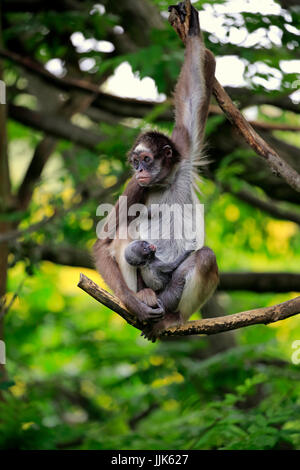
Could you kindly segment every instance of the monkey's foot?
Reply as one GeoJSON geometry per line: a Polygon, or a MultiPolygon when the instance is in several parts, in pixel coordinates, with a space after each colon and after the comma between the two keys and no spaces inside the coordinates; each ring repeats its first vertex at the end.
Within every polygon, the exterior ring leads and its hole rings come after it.
{"type": "Polygon", "coordinates": [[[184,42],[186,42],[187,36],[200,36],[200,28],[198,11],[192,6],[190,0],[185,0],[184,2],[180,2],[176,5],[169,6],[168,11],[170,12],[169,21],[174,29],[184,42]]]}
{"type": "Polygon", "coordinates": [[[168,8],[168,12],[172,12],[172,9],[175,9],[179,17],[182,24],[185,22],[185,17],[186,19],[187,13],[185,3],[186,2],[179,2],[178,5],[170,5],[168,8]]]}
{"type": "Polygon", "coordinates": [[[140,290],[136,295],[142,302],[146,304],[150,307],[154,308],[159,306],[157,297],[155,293],[152,289],[148,288],[143,288],[145,289],[140,290]]]}
{"type": "Polygon", "coordinates": [[[182,324],[182,319],[180,313],[176,312],[178,313],[167,313],[162,320],[154,324],[149,324],[145,326],[141,334],[144,338],[154,343],[160,335],[162,331],[172,326],[177,326],[181,324],[182,324]]]}

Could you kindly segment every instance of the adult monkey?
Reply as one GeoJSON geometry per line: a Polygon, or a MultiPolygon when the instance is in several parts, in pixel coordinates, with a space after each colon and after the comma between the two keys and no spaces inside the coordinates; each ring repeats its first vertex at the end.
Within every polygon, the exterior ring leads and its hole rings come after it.
{"type": "MultiPolygon", "coordinates": [[[[215,70],[215,61],[213,55],[205,48],[201,33],[197,11],[187,0],[169,8],[177,17],[186,30],[185,46],[186,44],[185,59],[175,91],[175,125],[171,139],[159,132],[147,132],[138,137],[129,154],[129,159],[135,171],[123,194],[127,199],[128,208],[137,203],[144,203],[148,209],[147,221],[155,233],[156,224],[161,224],[161,218],[152,217],[151,205],[158,202],[169,205],[178,204],[182,206],[192,204],[194,208],[199,203],[192,188],[193,163],[199,160],[203,145],[203,139],[215,70]]],[[[131,239],[125,240],[107,238],[97,240],[94,247],[95,266],[107,284],[122,301],[131,312],[135,313],[140,322],[146,322],[143,333],[146,338],[154,340],[166,327],[186,321],[202,305],[207,301],[214,291],[218,282],[218,270],[215,256],[212,250],[207,247],[202,247],[202,240],[197,235],[193,241],[194,252],[176,269],[168,286],[156,296],[151,285],[151,278],[141,290],[138,281],[137,269],[125,262],[124,252],[131,239]]],[[[159,255],[167,261],[172,261],[185,251],[187,239],[179,240],[172,233],[169,240],[156,239],[150,242],[155,244],[159,255]]],[[[116,227],[117,233],[121,226],[117,219],[116,227]]],[[[115,206],[116,212],[120,204],[119,200],[115,206]]],[[[170,225],[175,226],[174,215],[170,225]]],[[[203,233],[203,224],[197,230],[203,233]]],[[[141,227],[139,238],[143,239],[141,227]]],[[[129,224],[129,216],[126,223],[129,224]]]]}

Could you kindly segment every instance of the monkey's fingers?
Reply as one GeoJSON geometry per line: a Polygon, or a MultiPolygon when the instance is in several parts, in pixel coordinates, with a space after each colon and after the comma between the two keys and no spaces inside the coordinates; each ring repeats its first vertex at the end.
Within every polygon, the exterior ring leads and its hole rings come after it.
{"type": "Polygon", "coordinates": [[[187,15],[187,12],[186,7],[184,2],[179,2],[178,5],[170,5],[168,8],[168,12],[170,12],[171,13],[173,9],[175,9],[179,17],[182,24],[185,22],[185,19],[187,15]]]}
{"type": "Polygon", "coordinates": [[[152,308],[151,315],[151,321],[157,322],[158,321],[162,319],[165,315],[165,310],[163,304],[160,299],[157,299],[157,303],[158,307],[156,308],[152,308]]]}
{"type": "Polygon", "coordinates": [[[149,332],[145,332],[147,331],[141,333],[142,338],[143,337],[147,340],[152,342],[152,343],[156,342],[157,337],[156,339],[156,337],[152,337],[151,333],[149,332]]]}
{"type": "Polygon", "coordinates": [[[163,318],[165,314],[165,310],[163,305],[161,301],[157,302],[159,306],[155,308],[147,306],[146,304],[143,304],[142,310],[139,313],[138,317],[141,322],[145,322],[154,323],[159,321],[163,318]]]}
{"type": "Polygon", "coordinates": [[[150,326],[146,326],[142,332],[141,335],[142,336],[149,341],[153,342],[154,343],[158,339],[159,333],[161,330],[161,328],[156,326],[157,325],[154,325],[150,326]]]}

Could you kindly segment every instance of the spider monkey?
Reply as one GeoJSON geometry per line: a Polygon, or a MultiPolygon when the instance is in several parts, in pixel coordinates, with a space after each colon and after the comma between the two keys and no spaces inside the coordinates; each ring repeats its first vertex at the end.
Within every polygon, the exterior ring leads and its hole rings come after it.
{"type": "Polygon", "coordinates": [[[133,266],[139,267],[143,281],[146,285],[151,284],[155,292],[164,290],[171,279],[173,271],[183,262],[192,251],[193,250],[186,250],[173,261],[165,262],[156,255],[156,246],[144,240],[134,240],[126,248],[124,253],[126,261],[133,266]]]}
{"type": "MultiPolygon", "coordinates": [[[[152,216],[151,207],[158,202],[168,205],[177,204],[183,206],[190,203],[194,209],[199,202],[193,188],[193,168],[202,152],[204,132],[212,90],[215,68],[214,56],[205,47],[200,29],[198,11],[192,6],[188,14],[184,1],[168,9],[175,8],[182,22],[187,21],[188,29],[186,40],[185,58],[174,94],[175,108],[175,124],[171,138],[159,132],[147,132],[140,135],[129,152],[129,161],[135,172],[122,195],[127,197],[128,208],[139,202],[148,208],[147,224],[158,234],[161,218],[152,216]]],[[[196,235],[189,245],[193,252],[179,264],[166,287],[155,296],[155,279],[148,276],[146,284],[139,279],[138,268],[127,263],[125,257],[125,251],[132,239],[125,239],[114,238],[98,239],[94,246],[95,266],[108,285],[140,322],[146,322],[142,334],[148,339],[154,341],[165,328],[184,322],[207,301],[214,291],[218,282],[218,269],[215,256],[211,249],[203,246],[202,237],[204,230],[203,221],[197,225],[196,235]]],[[[172,233],[168,239],[163,238],[147,239],[150,244],[155,244],[157,256],[164,262],[174,262],[178,256],[183,255],[187,248],[187,237],[178,240],[172,233]]],[[[173,228],[179,222],[171,214],[170,224],[173,228]]],[[[144,241],[143,222],[140,226],[139,239],[144,241]]],[[[183,215],[184,223],[190,223],[190,214],[183,215]]],[[[120,220],[116,221],[116,236],[120,228],[120,220]]],[[[120,205],[120,199],[115,207],[116,212],[120,205]]],[[[128,215],[127,224],[132,220],[128,215]]]]}

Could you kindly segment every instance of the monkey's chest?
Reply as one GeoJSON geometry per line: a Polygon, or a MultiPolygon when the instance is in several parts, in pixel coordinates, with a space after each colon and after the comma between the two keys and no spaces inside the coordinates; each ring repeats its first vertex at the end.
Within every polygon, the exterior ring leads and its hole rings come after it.
{"type": "MultiPolygon", "coordinates": [[[[197,244],[195,226],[195,204],[189,192],[185,195],[184,199],[174,198],[172,194],[161,192],[163,193],[156,193],[146,201],[147,210],[147,214],[140,218],[139,229],[138,231],[140,240],[145,240],[156,246],[156,255],[165,262],[173,261],[186,250],[193,250],[197,249],[197,244]]],[[[146,276],[151,277],[150,269],[146,276]]]]}
{"type": "Polygon", "coordinates": [[[165,288],[170,279],[170,274],[158,272],[149,266],[145,266],[142,268],[140,268],[141,275],[146,286],[152,289],[156,292],[161,290],[165,288]]]}

